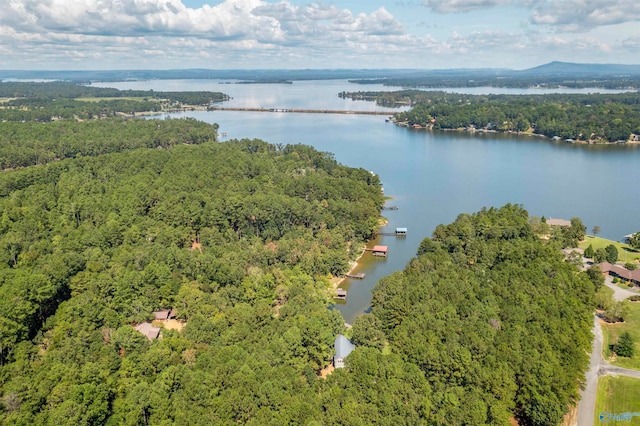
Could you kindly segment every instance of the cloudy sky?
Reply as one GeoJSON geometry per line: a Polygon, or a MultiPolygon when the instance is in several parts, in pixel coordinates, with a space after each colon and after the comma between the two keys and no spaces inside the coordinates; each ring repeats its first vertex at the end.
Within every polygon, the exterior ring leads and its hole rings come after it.
{"type": "Polygon", "coordinates": [[[223,69],[240,68],[417,68],[423,69],[497,67],[523,69],[556,60],[574,62],[640,64],[640,0],[348,0],[75,0],[0,0],[0,69],[154,69],[199,68],[223,69]]]}

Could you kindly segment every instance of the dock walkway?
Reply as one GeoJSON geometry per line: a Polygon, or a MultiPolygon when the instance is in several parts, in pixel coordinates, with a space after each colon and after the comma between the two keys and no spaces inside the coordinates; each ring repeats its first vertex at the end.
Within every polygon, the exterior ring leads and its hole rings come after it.
{"type": "Polygon", "coordinates": [[[346,274],[345,276],[346,278],[359,279],[364,279],[365,277],[365,273],[358,273],[354,274],[346,274]]]}

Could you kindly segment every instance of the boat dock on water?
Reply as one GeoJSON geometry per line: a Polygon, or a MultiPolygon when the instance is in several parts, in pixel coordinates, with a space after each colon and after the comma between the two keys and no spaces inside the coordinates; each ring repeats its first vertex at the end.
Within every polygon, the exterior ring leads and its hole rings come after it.
{"type": "Polygon", "coordinates": [[[365,273],[358,273],[354,274],[346,274],[345,276],[346,278],[357,279],[364,279],[365,277],[365,273]]]}

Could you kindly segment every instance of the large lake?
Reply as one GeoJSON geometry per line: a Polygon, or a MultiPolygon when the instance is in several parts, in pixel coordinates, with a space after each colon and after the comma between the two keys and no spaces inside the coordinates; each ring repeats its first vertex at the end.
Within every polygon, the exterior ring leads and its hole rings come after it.
{"type": "MultiPolygon", "coordinates": [[[[568,145],[538,138],[488,134],[473,135],[454,132],[433,132],[403,128],[387,122],[383,116],[271,113],[222,111],[172,113],[172,117],[191,117],[220,125],[219,132],[227,134],[222,140],[236,138],[259,138],[272,143],[304,143],[335,154],[337,161],[350,166],[366,168],[380,175],[386,194],[394,198],[388,202],[399,209],[383,212],[390,222],[382,232],[392,232],[397,227],[408,227],[407,238],[381,237],[379,243],[389,246],[389,258],[377,260],[365,255],[359,271],[367,273],[364,281],[354,280],[343,286],[349,290],[348,302],[337,306],[347,322],[351,322],[369,307],[371,291],[380,278],[405,267],[406,262],[413,257],[420,242],[440,223],[451,223],[460,212],[474,212],[485,206],[500,206],[506,203],[521,203],[531,215],[558,218],[580,217],[590,231],[595,224],[601,227],[600,235],[618,241],[626,234],[640,230],[640,147],[568,145]]],[[[223,91],[234,98],[225,105],[247,107],[363,110],[392,111],[367,102],[340,99],[337,95],[340,91],[377,90],[398,90],[380,85],[361,86],[341,80],[295,82],[291,84],[224,84],[209,80],[153,80],[145,81],[95,84],[101,86],[162,91],[203,90],[223,91]]],[[[491,88],[475,88],[467,92],[480,93],[505,93],[491,88]]],[[[533,89],[526,91],[512,90],[508,93],[543,93],[533,89]]],[[[573,91],[585,93],[591,90],[573,91]]]]}

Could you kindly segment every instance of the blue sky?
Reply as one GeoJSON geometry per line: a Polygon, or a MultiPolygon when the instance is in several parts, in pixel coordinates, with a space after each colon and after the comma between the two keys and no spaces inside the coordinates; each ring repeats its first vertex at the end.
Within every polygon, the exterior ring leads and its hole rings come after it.
{"type": "Polygon", "coordinates": [[[140,69],[210,68],[215,69],[250,68],[411,68],[432,69],[455,68],[500,68],[523,69],[553,61],[640,64],[640,0],[428,0],[368,1],[229,0],[0,0],[0,69],[140,69]]]}

